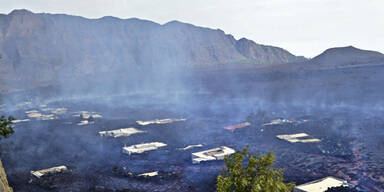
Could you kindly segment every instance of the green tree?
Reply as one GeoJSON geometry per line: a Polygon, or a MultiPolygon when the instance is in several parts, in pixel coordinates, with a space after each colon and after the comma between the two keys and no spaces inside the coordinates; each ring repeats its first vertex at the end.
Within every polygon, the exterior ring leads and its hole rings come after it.
{"type": "MultiPolygon", "coordinates": [[[[4,116],[0,116],[0,140],[1,138],[1,137],[8,138],[14,131],[12,125],[12,121],[16,119],[12,117],[11,116],[7,118],[4,116]]],[[[0,53],[0,60],[1,58],[2,57],[0,53]]],[[[0,109],[1,111],[1,107],[0,109]]]]}
{"type": "Polygon", "coordinates": [[[261,155],[252,155],[248,154],[248,146],[240,152],[237,152],[230,157],[231,158],[226,157],[225,162],[226,168],[223,169],[223,173],[217,177],[217,182],[216,187],[218,192],[291,192],[296,184],[293,183],[287,183],[287,184],[283,182],[283,173],[281,169],[274,169],[273,167],[275,156],[273,153],[269,153],[265,156],[261,155]]]}
{"type": "Polygon", "coordinates": [[[0,116],[0,136],[5,137],[3,138],[8,138],[13,132],[14,134],[14,131],[12,125],[12,120],[16,120],[14,118],[10,116],[11,117],[6,118],[5,116],[0,116]]]}

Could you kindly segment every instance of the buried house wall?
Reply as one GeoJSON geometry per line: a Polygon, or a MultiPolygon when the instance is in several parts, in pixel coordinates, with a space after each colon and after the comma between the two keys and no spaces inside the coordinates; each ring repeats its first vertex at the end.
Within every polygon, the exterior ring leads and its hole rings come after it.
{"type": "Polygon", "coordinates": [[[12,188],[9,186],[5,171],[2,164],[1,160],[0,159],[0,192],[13,192],[12,188]]]}

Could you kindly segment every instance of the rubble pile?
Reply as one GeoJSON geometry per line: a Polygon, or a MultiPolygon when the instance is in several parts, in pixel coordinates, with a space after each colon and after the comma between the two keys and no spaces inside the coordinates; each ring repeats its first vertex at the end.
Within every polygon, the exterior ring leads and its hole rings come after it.
{"type": "Polygon", "coordinates": [[[36,171],[31,171],[31,174],[36,177],[39,178],[40,178],[44,176],[49,174],[62,173],[68,171],[68,168],[65,166],[56,166],[58,167],[47,168],[49,169],[44,169],[36,171]]]}
{"type": "Polygon", "coordinates": [[[74,179],[72,176],[72,172],[65,166],[57,166],[59,167],[54,167],[37,171],[31,171],[31,175],[32,177],[29,181],[30,184],[34,184],[47,189],[55,189],[59,187],[59,185],[62,185],[66,183],[72,183],[74,179]]]}
{"type": "Polygon", "coordinates": [[[102,118],[104,117],[102,115],[95,112],[81,111],[79,112],[77,112],[72,116],[79,117],[81,121],[76,124],[80,126],[85,125],[93,124],[95,123],[95,119],[102,118]]]}

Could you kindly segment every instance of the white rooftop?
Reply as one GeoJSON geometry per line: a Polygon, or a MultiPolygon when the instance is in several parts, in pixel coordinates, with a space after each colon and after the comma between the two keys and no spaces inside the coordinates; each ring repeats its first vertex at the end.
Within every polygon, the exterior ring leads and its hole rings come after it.
{"type": "Polygon", "coordinates": [[[305,184],[299,185],[294,188],[294,192],[325,192],[328,188],[332,187],[336,187],[347,186],[346,181],[332,177],[328,177],[321,179],[310,182],[305,184]]]}
{"type": "Polygon", "coordinates": [[[124,128],[115,130],[107,131],[103,131],[99,132],[99,135],[102,136],[108,136],[116,138],[119,137],[125,136],[129,136],[133,134],[142,133],[146,132],[144,131],[142,131],[135,128],[124,128]]]}
{"type": "Polygon", "coordinates": [[[125,146],[122,148],[122,152],[129,155],[136,153],[138,153],[139,154],[144,152],[158,149],[158,148],[167,146],[167,144],[160,142],[152,142],[150,143],[146,143],[133,145],[129,146],[125,146]]]}
{"type": "Polygon", "coordinates": [[[56,166],[58,167],[47,168],[49,169],[44,169],[36,171],[31,171],[31,174],[37,177],[38,178],[39,178],[45,175],[45,174],[52,173],[50,174],[55,173],[63,172],[68,170],[66,166],[56,166]]]}
{"type": "Polygon", "coordinates": [[[144,125],[155,124],[165,124],[181,121],[186,121],[186,119],[154,119],[156,120],[146,121],[142,121],[140,120],[136,121],[139,125],[143,125],[144,127],[144,125]]]}
{"type": "Polygon", "coordinates": [[[14,123],[27,122],[31,120],[29,119],[24,119],[20,120],[22,119],[18,119],[16,120],[12,120],[12,123],[14,123]]]}
{"type": "Polygon", "coordinates": [[[235,151],[235,150],[231,148],[225,146],[221,146],[221,147],[216,148],[203,151],[194,153],[192,153],[192,162],[193,164],[197,164],[203,161],[222,160],[223,160],[225,156],[228,156],[236,152],[235,151]]]}
{"type": "Polygon", "coordinates": [[[322,140],[315,138],[314,138],[309,135],[305,133],[298,133],[298,134],[280,135],[275,136],[280,139],[285,140],[292,143],[298,143],[296,142],[306,143],[319,142],[322,140]]]}
{"type": "Polygon", "coordinates": [[[154,171],[154,172],[143,173],[138,175],[138,176],[143,177],[153,177],[158,175],[158,171],[154,171]]]}

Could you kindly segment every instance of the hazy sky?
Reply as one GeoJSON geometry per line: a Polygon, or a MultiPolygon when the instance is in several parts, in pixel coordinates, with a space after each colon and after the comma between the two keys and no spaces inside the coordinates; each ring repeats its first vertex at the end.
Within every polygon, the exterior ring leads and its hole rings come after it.
{"type": "Polygon", "coordinates": [[[376,50],[384,53],[384,0],[187,0],[55,0],[0,0],[0,13],[8,13],[14,9],[24,8],[36,12],[63,13],[82,16],[90,18],[97,18],[108,15],[124,18],[134,17],[151,20],[162,24],[172,20],[176,20],[212,28],[219,28],[233,35],[237,38],[245,37],[253,40],[258,43],[278,46],[284,48],[297,55],[303,55],[307,57],[312,57],[331,47],[352,45],[364,49],[376,50]]]}

